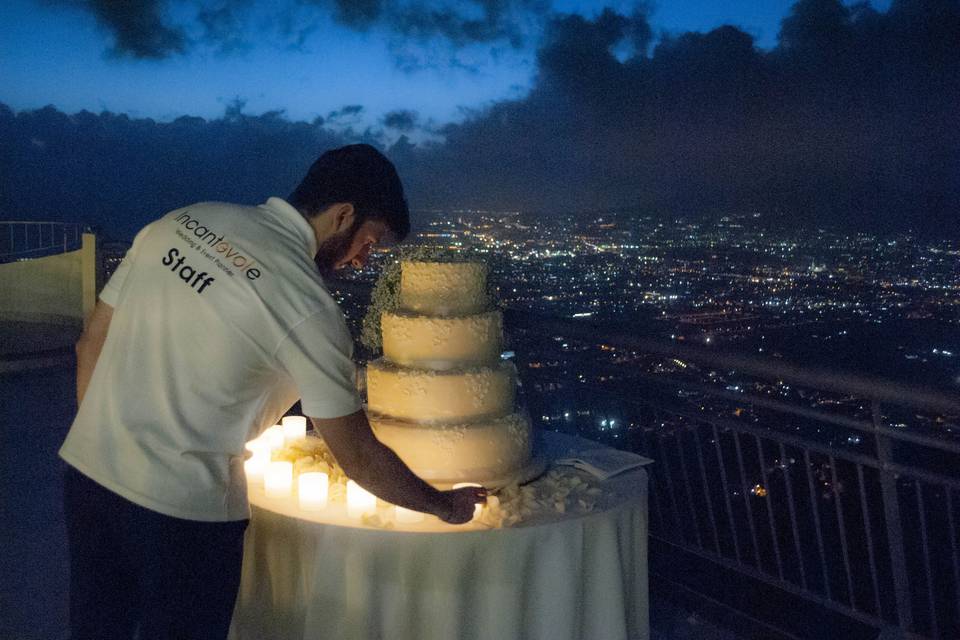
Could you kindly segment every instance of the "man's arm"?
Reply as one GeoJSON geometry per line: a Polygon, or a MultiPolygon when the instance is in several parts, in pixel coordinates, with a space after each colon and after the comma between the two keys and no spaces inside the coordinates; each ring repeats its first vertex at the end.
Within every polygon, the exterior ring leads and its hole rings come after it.
{"type": "Polygon", "coordinates": [[[323,438],[347,476],[381,499],[411,509],[432,514],[449,523],[458,524],[467,522],[472,518],[475,504],[485,500],[485,489],[472,487],[450,491],[438,491],[414,474],[392,450],[377,440],[363,410],[346,416],[332,419],[311,418],[314,428],[323,438]]]}
{"type": "Polygon", "coordinates": [[[78,340],[75,347],[77,358],[77,395],[78,407],[82,401],[91,378],[108,331],[112,317],[113,307],[99,300],[96,304],[86,328],[78,340]]]}

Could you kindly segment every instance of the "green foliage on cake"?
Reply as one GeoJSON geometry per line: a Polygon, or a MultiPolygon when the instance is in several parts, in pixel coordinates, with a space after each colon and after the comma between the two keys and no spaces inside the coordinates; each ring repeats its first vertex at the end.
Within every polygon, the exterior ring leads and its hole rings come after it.
{"type": "MultiPolygon", "coordinates": [[[[360,341],[368,349],[374,352],[382,350],[381,317],[384,312],[394,311],[399,307],[401,274],[401,263],[405,261],[450,263],[455,262],[489,262],[489,255],[472,248],[453,249],[433,246],[406,246],[393,253],[390,259],[386,262],[372,291],[370,304],[363,320],[360,341]]],[[[497,301],[496,288],[488,274],[486,285],[489,300],[497,301]]]]}

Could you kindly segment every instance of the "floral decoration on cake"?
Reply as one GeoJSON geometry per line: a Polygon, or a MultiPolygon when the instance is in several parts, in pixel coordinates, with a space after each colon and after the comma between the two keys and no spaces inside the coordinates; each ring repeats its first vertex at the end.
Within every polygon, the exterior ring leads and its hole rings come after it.
{"type": "MultiPolygon", "coordinates": [[[[386,263],[372,291],[370,304],[363,320],[360,341],[370,351],[378,353],[382,348],[381,317],[383,313],[396,311],[400,306],[401,262],[437,262],[442,263],[465,262],[489,263],[489,256],[475,249],[469,248],[455,249],[427,246],[401,247],[386,263]]],[[[489,276],[486,281],[487,297],[493,306],[497,306],[497,287],[489,276]]]]}

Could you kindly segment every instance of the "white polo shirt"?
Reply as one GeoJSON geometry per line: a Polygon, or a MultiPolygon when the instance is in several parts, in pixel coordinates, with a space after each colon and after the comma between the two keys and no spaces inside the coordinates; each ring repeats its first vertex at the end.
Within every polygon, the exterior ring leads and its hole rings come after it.
{"type": "Polygon", "coordinates": [[[243,467],[244,443],[278,419],[300,397],[305,414],[326,419],[351,414],[362,407],[356,389],[351,339],[341,311],[329,294],[312,260],[317,250],[315,234],[300,213],[282,199],[274,198],[257,207],[205,202],[171,212],[143,229],[99,298],[114,308],[108,334],[79,411],[60,452],[61,458],[95,481],[140,506],[175,517],[208,521],[238,520],[249,516],[243,467]]]}

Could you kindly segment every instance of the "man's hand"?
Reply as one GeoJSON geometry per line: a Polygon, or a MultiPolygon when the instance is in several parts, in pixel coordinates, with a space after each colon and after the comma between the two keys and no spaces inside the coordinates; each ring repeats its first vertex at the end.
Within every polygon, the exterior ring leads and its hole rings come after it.
{"type": "Polygon", "coordinates": [[[443,521],[453,524],[462,524],[470,521],[474,511],[474,505],[485,500],[486,490],[480,487],[470,487],[449,491],[439,491],[415,475],[393,451],[377,440],[367,420],[365,413],[361,410],[347,416],[329,419],[311,418],[316,432],[321,435],[347,476],[378,497],[394,504],[425,513],[434,514],[443,521]]]}
{"type": "Polygon", "coordinates": [[[450,524],[462,524],[468,522],[473,518],[475,505],[486,501],[487,492],[485,488],[470,486],[443,492],[444,497],[448,500],[450,508],[448,513],[436,513],[437,517],[450,524]]]}

